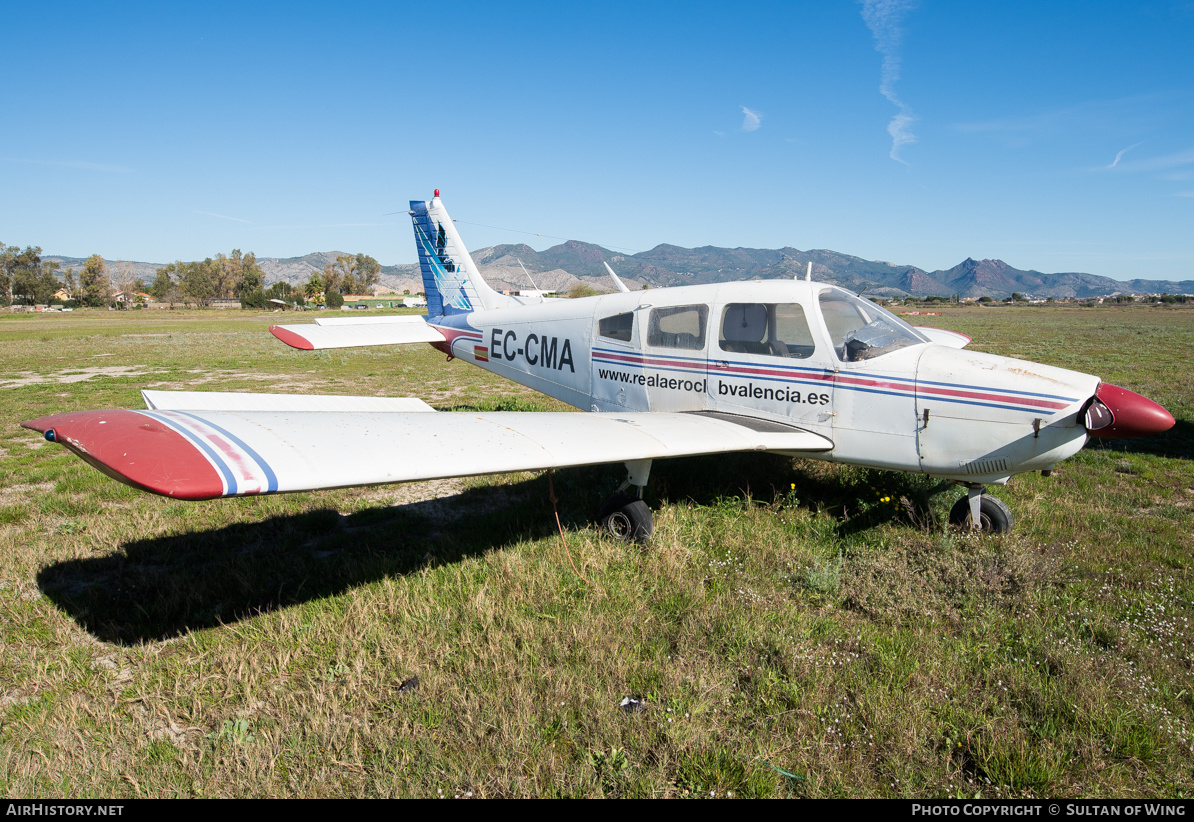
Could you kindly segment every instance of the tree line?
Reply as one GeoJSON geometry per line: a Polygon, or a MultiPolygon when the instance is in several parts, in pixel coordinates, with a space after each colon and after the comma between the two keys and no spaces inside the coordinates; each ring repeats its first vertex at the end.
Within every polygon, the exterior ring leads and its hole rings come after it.
{"type": "Polygon", "coordinates": [[[244,308],[266,308],[270,299],[279,299],[287,303],[302,304],[309,300],[320,304],[343,303],[342,294],[369,293],[380,277],[381,265],[373,257],[363,254],[338,256],[334,263],[327,264],[321,272],[313,272],[301,291],[293,288],[287,283],[275,283],[268,291],[264,289],[264,274],[253,253],[242,254],[240,250],[234,250],[230,256],[221,255],[198,262],[176,262],[157,270],[155,281],[147,290],[156,300],[169,303],[193,301],[205,306],[213,299],[238,298],[244,308]]]}
{"type": "Polygon", "coordinates": [[[41,260],[42,248],[29,246],[24,249],[0,243],[0,303],[5,306],[61,303],[69,307],[116,305],[123,307],[144,302],[143,294],[162,303],[204,306],[216,299],[239,299],[243,308],[265,308],[270,298],[301,305],[308,301],[339,308],[345,294],[369,293],[380,280],[381,265],[368,254],[343,255],[311,275],[306,283],[297,289],[282,281],[267,289],[263,286],[265,275],[254,254],[235,249],[229,254],[192,262],[177,261],[158,269],[150,285],[135,276],[132,264],[121,262],[109,264],[98,254],[90,256],[77,274],[72,267],[63,272],[58,262],[41,260]],[[113,297],[122,291],[126,297],[117,304],[113,297]]]}
{"type": "Polygon", "coordinates": [[[111,295],[111,285],[106,264],[100,255],[93,255],[85,261],[83,268],[77,275],[72,267],[61,273],[61,265],[55,261],[42,261],[42,248],[29,246],[22,250],[17,246],[10,246],[0,243],[0,301],[4,306],[46,304],[58,302],[98,307],[109,303],[111,295]]]}
{"type": "Polygon", "coordinates": [[[178,261],[157,269],[153,283],[144,289],[156,300],[173,306],[178,303],[201,305],[209,305],[212,300],[239,298],[242,307],[263,308],[267,303],[263,292],[265,273],[258,264],[254,253],[243,254],[239,249],[234,249],[230,255],[218,254],[214,259],[209,257],[201,261],[184,262],[178,261]]]}
{"type": "Polygon", "coordinates": [[[302,293],[306,300],[336,308],[343,304],[343,296],[351,294],[370,294],[374,285],[380,281],[381,264],[370,255],[359,254],[338,256],[334,263],[328,263],[321,272],[312,272],[302,289],[302,293]]]}

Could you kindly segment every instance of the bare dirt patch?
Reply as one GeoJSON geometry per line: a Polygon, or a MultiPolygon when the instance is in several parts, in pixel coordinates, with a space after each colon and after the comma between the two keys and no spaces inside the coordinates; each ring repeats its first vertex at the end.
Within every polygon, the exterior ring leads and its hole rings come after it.
{"type": "Polygon", "coordinates": [[[462,515],[461,507],[455,498],[464,491],[464,481],[457,478],[421,482],[405,483],[396,485],[379,487],[366,493],[363,497],[372,502],[387,504],[394,507],[405,506],[412,506],[411,511],[427,516],[437,521],[453,520],[462,515]]]}
{"type": "Polygon", "coordinates": [[[363,499],[395,508],[403,508],[410,513],[425,517],[436,523],[444,524],[453,522],[466,515],[475,515],[503,509],[513,501],[517,494],[502,486],[485,487],[481,496],[474,494],[464,497],[473,487],[465,478],[446,479],[379,487],[362,494],[363,499]]]}
{"type": "Polygon", "coordinates": [[[0,504],[11,504],[25,500],[34,493],[44,493],[53,490],[55,484],[51,482],[32,484],[20,484],[0,489],[0,504]]]}
{"type": "Polygon", "coordinates": [[[273,373],[241,372],[236,371],[191,369],[186,372],[197,376],[183,381],[163,381],[150,383],[145,387],[179,390],[184,390],[188,387],[200,386],[214,382],[232,380],[245,380],[269,383],[268,387],[272,392],[281,389],[291,389],[301,392],[315,391],[322,381],[310,379],[300,379],[287,375],[273,373]]]}
{"type": "Polygon", "coordinates": [[[29,371],[17,372],[17,377],[0,381],[0,388],[11,388],[44,383],[58,383],[63,384],[87,381],[97,377],[123,377],[140,376],[152,373],[160,373],[163,369],[150,368],[146,366],[97,366],[78,369],[69,369],[49,374],[40,374],[29,371]]]}
{"type": "Polygon", "coordinates": [[[382,487],[370,492],[368,498],[380,501],[388,500],[395,505],[405,505],[435,499],[457,495],[463,490],[464,485],[462,480],[458,478],[408,483],[392,486],[382,487]]]}

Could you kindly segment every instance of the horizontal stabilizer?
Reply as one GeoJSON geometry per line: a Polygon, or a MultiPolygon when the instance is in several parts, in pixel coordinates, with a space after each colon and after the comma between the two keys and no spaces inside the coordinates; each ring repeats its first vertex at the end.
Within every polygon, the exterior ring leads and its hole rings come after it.
{"type": "Polygon", "coordinates": [[[63,413],[22,423],[73,451],[105,474],[138,488],[178,499],[205,499],[237,495],[322,489],[737,451],[813,452],[832,449],[831,440],[801,429],[765,430],[726,419],[684,413],[452,412],[428,413],[359,411],[331,414],[319,411],[157,410],[139,411],[114,410],[63,413]]]}
{"type": "Polygon", "coordinates": [[[148,410],[229,411],[306,411],[329,412],[434,412],[433,408],[422,400],[414,397],[397,398],[336,395],[309,395],[219,392],[198,392],[142,390],[142,395],[148,410]]]}
{"type": "Polygon", "coordinates": [[[302,324],[273,326],[269,329],[273,335],[283,342],[295,348],[308,350],[445,341],[445,336],[426,323],[422,315],[407,315],[372,318],[329,318],[318,320],[313,324],[302,324]]]}
{"type": "Polygon", "coordinates": [[[957,349],[965,348],[973,339],[968,336],[957,332],[925,326],[920,326],[915,329],[925,335],[932,342],[957,349]]]}

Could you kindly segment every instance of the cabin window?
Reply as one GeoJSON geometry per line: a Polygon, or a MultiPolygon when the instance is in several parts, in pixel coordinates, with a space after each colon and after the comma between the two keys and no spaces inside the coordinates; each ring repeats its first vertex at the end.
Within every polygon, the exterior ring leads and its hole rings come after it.
{"type": "Polygon", "coordinates": [[[648,331],[648,344],[652,346],[688,350],[702,350],[705,344],[705,333],[708,315],[708,306],[703,305],[652,308],[648,331]]]}
{"type": "Polygon", "coordinates": [[[791,358],[809,358],[814,353],[815,345],[802,305],[795,303],[778,304],[748,303],[728,304],[723,311],[719,342],[720,347],[724,352],[754,354],[791,358]]]}
{"type": "Polygon", "coordinates": [[[629,312],[599,319],[599,335],[602,337],[623,342],[631,342],[632,338],[634,314],[629,312]]]}
{"type": "Polygon", "coordinates": [[[926,342],[927,338],[880,306],[843,291],[827,289],[820,294],[819,303],[829,336],[838,358],[844,361],[857,361],[875,358],[907,346],[926,342]]]}

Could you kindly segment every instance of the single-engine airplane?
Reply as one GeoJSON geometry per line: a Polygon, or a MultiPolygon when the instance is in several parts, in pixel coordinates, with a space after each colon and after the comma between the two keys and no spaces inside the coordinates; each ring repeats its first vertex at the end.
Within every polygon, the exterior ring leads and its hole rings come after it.
{"type": "Polygon", "coordinates": [[[629,476],[601,508],[599,522],[619,538],[643,541],[654,531],[651,513],[641,496],[655,458],[743,451],[766,451],[944,478],[968,489],[951,511],[951,522],[992,532],[1007,532],[1014,521],[1006,505],[985,491],[1019,473],[1050,470],[1082,448],[1088,437],[1137,437],[1168,430],[1175,420],[1162,406],[1084,373],[964,349],[970,338],[950,331],[912,327],[885,309],[833,285],[804,280],[741,282],[630,291],[606,265],[618,292],[577,299],[505,296],[486,285],[436,192],[430,202],[412,201],[410,210],[428,305],[427,317],[331,318],[270,328],[275,337],[297,349],[316,349],[426,342],[449,355],[590,412],[437,412],[417,398],[142,391],[147,409],[72,412],[24,422],[113,478],[144,491],[191,500],[624,462],[629,476]]]}

